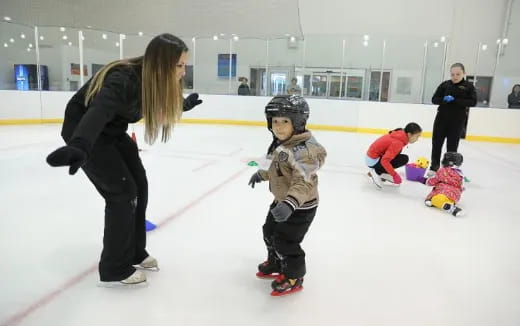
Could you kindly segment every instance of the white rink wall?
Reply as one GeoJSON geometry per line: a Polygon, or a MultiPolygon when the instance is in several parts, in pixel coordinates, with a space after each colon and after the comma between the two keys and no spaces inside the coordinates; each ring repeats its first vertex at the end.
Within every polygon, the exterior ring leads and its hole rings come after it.
{"type": "MultiPolygon", "coordinates": [[[[334,100],[308,98],[311,109],[311,115],[309,123],[337,127],[342,127],[380,129],[391,129],[403,126],[407,123],[413,121],[419,123],[426,132],[431,132],[436,109],[434,105],[334,100]]],[[[70,92],[56,92],[52,91],[36,92],[0,90],[0,123],[11,120],[22,120],[18,122],[24,124],[24,120],[47,119],[62,119],[67,102],[74,93],[70,92]]],[[[201,94],[204,103],[192,111],[185,114],[185,118],[190,119],[221,120],[264,121],[264,107],[270,98],[266,97],[218,95],[211,95],[201,94]]],[[[520,139],[520,110],[480,108],[471,108],[468,135],[477,136],[514,138],[520,139]]]]}

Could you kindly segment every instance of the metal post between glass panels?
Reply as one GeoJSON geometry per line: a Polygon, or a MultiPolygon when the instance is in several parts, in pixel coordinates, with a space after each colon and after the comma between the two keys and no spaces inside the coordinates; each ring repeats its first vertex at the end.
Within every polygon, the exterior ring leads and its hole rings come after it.
{"type": "Polygon", "coordinates": [[[386,40],[383,40],[382,56],[381,67],[380,77],[379,90],[379,96],[378,101],[381,102],[382,94],[383,75],[384,65],[385,60],[386,44],[386,40]]]}

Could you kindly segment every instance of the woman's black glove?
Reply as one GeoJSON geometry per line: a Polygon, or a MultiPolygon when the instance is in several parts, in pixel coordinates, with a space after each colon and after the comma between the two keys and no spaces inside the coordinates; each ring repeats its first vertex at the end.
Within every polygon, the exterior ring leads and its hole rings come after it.
{"type": "Polygon", "coordinates": [[[48,155],[46,160],[48,164],[54,167],[63,166],[69,166],[69,174],[74,175],[80,167],[84,165],[87,161],[87,154],[81,149],[74,146],[68,145],[59,148],[48,155]]]}
{"type": "Polygon", "coordinates": [[[189,111],[195,107],[196,106],[202,103],[203,101],[199,99],[199,94],[197,93],[192,93],[185,99],[184,100],[183,107],[183,111],[185,112],[189,111]]]}

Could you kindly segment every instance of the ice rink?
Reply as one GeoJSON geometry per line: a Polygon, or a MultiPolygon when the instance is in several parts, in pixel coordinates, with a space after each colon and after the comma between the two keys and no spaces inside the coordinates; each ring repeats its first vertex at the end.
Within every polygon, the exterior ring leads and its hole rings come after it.
{"type": "MultiPolygon", "coordinates": [[[[149,286],[140,288],[111,289],[98,287],[97,261],[101,252],[104,202],[82,172],[70,177],[66,168],[51,168],[45,162],[46,155],[62,144],[59,124],[0,127],[0,172],[2,275],[0,285],[0,325],[126,325],[257,325],[450,326],[518,326],[520,321],[520,209],[517,182],[520,178],[520,146],[490,143],[462,141],[460,151],[464,156],[463,171],[470,180],[459,204],[467,213],[463,218],[455,218],[438,210],[424,206],[423,201],[430,188],[418,183],[406,181],[399,188],[391,187],[379,191],[365,179],[364,152],[377,135],[318,131],[313,134],[328,151],[327,163],[319,172],[321,206],[303,244],[307,254],[307,272],[303,292],[279,298],[270,297],[270,282],[255,278],[256,266],[266,258],[261,229],[272,197],[265,183],[252,189],[247,186],[250,175],[257,170],[246,163],[263,155],[272,139],[266,128],[178,124],[170,143],[146,146],[142,139],[142,125],[135,126],[143,161],[149,178],[150,196],[147,219],[159,226],[148,234],[148,252],[159,260],[161,271],[147,273],[149,286]]],[[[430,154],[431,139],[421,138],[418,143],[409,146],[403,151],[413,160],[430,154]]]]}

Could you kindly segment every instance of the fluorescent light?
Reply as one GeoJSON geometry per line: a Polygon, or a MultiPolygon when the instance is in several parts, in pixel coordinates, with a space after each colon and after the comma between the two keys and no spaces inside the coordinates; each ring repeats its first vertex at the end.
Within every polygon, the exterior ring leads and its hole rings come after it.
{"type": "Polygon", "coordinates": [[[509,39],[505,38],[502,40],[502,44],[507,45],[508,44],[508,40],[509,39]]]}
{"type": "Polygon", "coordinates": [[[143,32],[139,31],[138,34],[139,36],[143,36],[143,32]]]}
{"type": "Polygon", "coordinates": [[[69,41],[68,44],[70,46],[72,46],[72,42],[69,41]]]}
{"type": "Polygon", "coordinates": [[[366,39],[364,42],[363,40],[363,44],[366,48],[368,46],[368,42],[366,39]]]}
{"type": "Polygon", "coordinates": [[[24,33],[23,33],[19,36],[23,39],[27,38],[26,37],[24,33]]]}
{"type": "Polygon", "coordinates": [[[290,37],[290,42],[294,43],[296,40],[297,39],[293,36],[290,37]]]}
{"type": "Polygon", "coordinates": [[[11,21],[11,17],[7,16],[4,16],[4,20],[9,21],[11,21]]]}
{"type": "Polygon", "coordinates": [[[364,35],[363,37],[364,41],[368,41],[370,39],[369,35],[364,35]]]}
{"type": "Polygon", "coordinates": [[[441,36],[440,40],[441,42],[445,42],[446,41],[446,37],[445,36],[441,36]]]}
{"type": "Polygon", "coordinates": [[[218,40],[218,36],[216,35],[214,35],[213,37],[213,41],[214,39],[215,41],[218,40]]]}
{"type": "Polygon", "coordinates": [[[27,52],[30,52],[32,50],[29,48],[27,48],[27,52]]]}
{"type": "Polygon", "coordinates": [[[196,40],[196,38],[194,36],[192,39],[192,42],[195,42],[196,40]]]}
{"type": "Polygon", "coordinates": [[[438,42],[434,42],[434,46],[436,49],[439,45],[439,43],[438,42]]]}
{"type": "Polygon", "coordinates": [[[66,31],[65,27],[60,27],[60,30],[61,32],[65,32],[66,31]]]}
{"type": "Polygon", "coordinates": [[[482,46],[482,50],[485,51],[486,51],[488,47],[487,44],[483,44],[482,46]]]}
{"type": "Polygon", "coordinates": [[[9,41],[12,43],[13,43],[16,41],[12,38],[11,37],[9,41]]]}
{"type": "Polygon", "coordinates": [[[43,41],[44,40],[44,36],[40,36],[39,39],[43,41]]]}
{"type": "Polygon", "coordinates": [[[8,45],[7,43],[6,43],[4,43],[4,47],[6,47],[7,49],[8,45]]]}
{"type": "Polygon", "coordinates": [[[239,39],[239,37],[235,35],[236,36],[233,36],[234,41],[238,41],[239,39]]]}
{"type": "Polygon", "coordinates": [[[119,34],[121,35],[121,39],[125,40],[126,39],[126,35],[124,34],[119,34]]]}
{"type": "Polygon", "coordinates": [[[106,40],[107,38],[107,34],[102,34],[102,38],[106,40]]]}
{"type": "Polygon", "coordinates": [[[119,45],[119,42],[116,42],[115,45],[117,47],[119,47],[120,43],[119,45]]]}
{"type": "Polygon", "coordinates": [[[31,48],[33,47],[32,43],[29,43],[28,47],[29,45],[29,48],[31,48]]]}
{"type": "Polygon", "coordinates": [[[68,38],[68,36],[67,35],[63,35],[62,38],[63,40],[67,40],[68,38]]]}

